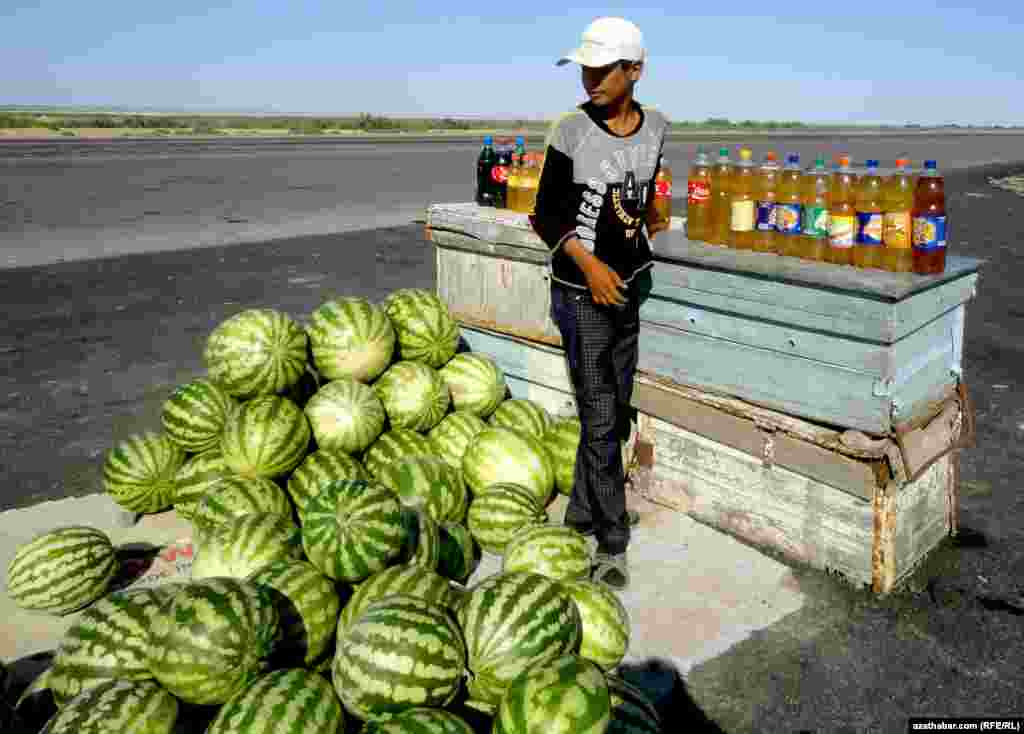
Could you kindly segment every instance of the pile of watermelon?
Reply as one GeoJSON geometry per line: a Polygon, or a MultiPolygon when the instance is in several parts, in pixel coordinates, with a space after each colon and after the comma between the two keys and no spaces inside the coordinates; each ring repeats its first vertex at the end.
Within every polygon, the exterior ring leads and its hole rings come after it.
{"type": "Polygon", "coordinates": [[[548,522],[546,508],[557,491],[570,492],[580,426],[574,419],[556,420],[535,402],[509,398],[504,375],[491,356],[459,350],[460,330],[444,303],[427,291],[405,288],[376,304],[357,298],[332,299],[314,311],[305,326],[276,309],[248,309],[217,325],[205,343],[206,375],[174,390],[163,407],[160,429],[127,438],[105,456],[104,488],[126,511],[155,514],[171,507],[193,524],[196,552],[189,582],[111,590],[119,565],[110,539],[99,529],[81,526],[54,529],[21,546],[9,566],[7,594],[21,607],[60,615],[81,612],[64,637],[52,665],[27,693],[49,690],[57,708],[43,732],[168,734],[181,729],[184,712],[201,712],[207,734],[348,732],[389,733],[660,732],[657,714],[643,694],[615,673],[630,639],[628,612],[613,592],[589,580],[590,546],[576,531],[548,522]],[[467,585],[485,552],[502,556],[502,571],[467,585]]]}

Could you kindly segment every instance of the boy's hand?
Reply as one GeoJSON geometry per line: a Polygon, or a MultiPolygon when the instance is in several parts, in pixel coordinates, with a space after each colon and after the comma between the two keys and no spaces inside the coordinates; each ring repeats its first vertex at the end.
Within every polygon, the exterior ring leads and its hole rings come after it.
{"type": "Polygon", "coordinates": [[[577,239],[573,238],[566,243],[565,250],[576,262],[583,273],[595,303],[601,305],[624,305],[627,301],[620,289],[624,288],[625,284],[616,272],[595,256],[584,249],[577,239]]]}

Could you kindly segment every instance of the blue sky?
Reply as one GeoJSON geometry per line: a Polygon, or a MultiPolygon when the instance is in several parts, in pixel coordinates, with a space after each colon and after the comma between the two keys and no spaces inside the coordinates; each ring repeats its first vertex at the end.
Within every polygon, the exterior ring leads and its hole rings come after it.
{"type": "Polygon", "coordinates": [[[575,45],[584,26],[598,15],[620,15],[635,21],[644,32],[650,59],[636,96],[680,120],[713,117],[871,123],[1024,124],[1024,4],[1016,0],[980,0],[981,10],[966,2],[899,0],[832,3],[798,0],[772,5],[763,2],[566,4],[534,1],[491,3],[450,0],[442,4],[401,0],[315,2],[298,0],[178,0],[166,3],[111,0],[83,4],[69,0],[5,0],[0,5],[0,104],[115,105],[191,110],[253,110],[325,114],[451,114],[535,118],[550,117],[582,101],[578,66],[554,67],[555,59],[575,45]]]}

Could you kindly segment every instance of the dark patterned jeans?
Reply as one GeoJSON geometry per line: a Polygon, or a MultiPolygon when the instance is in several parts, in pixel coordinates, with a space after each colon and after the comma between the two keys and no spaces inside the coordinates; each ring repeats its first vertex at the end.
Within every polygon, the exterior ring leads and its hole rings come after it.
{"type": "Polygon", "coordinates": [[[627,291],[628,303],[622,308],[594,304],[589,292],[551,284],[552,317],[562,336],[582,428],[581,440],[576,460],[574,484],[565,518],[567,525],[594,527],[599,551],[612,554],[624,552],[629,542],[630,528],[626,511],[625,481],[620,442],[628,441],[633,410],[630,404],[638,356],[639,308],[650,288],[650,272],[646,271],[634,279],[637,283],[627,291]]]}

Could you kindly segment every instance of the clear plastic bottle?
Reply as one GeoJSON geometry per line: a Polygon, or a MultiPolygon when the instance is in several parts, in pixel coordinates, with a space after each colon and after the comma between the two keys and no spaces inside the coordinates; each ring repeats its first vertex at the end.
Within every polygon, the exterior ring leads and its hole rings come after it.
{"type": "Polygon", "coordinates": [[[755,193],[755,168],[752,159],[752,151],[746,147],[740,150],[740,160],[733,170],[731,179],[730,214],[731,245],[737,249],[752,250],[757,232],[755,225],[756,214],[755,193]]]}
{"type": "Polygon", "coordinates": [[[712,208],[711,243],[729,246],[731,241],[731,213],[730,186],[733,167],[727,146],[719,149],[719,156],[711,172],[712,192],[712,208]]]}
{"type": "Polygon", "coordinates": [[[883,269],[894,272],[913,272],[912,241],[912,212],[914,204],[915,182],[909,159],[904,157],[896,160],[896,170],[886,181],[883,190],[884,225],[883,232],[883,269]]]}
{"type": "Polygon", "coordinates": [[[795,257],[800,255],[800,237],[802,230],[803,219],[802,215],[803,207],[801,191],[801,182],[803,175],[800,165],[800,156],[794,153],[787,156],[786,164],[781,173],[776,204],[776,251],[780,254],[795,257]]]}
{"type": "Polygon", "coordinates": [[[853,263],[855,267],[881,269],[883,264],[883,222],[882,179],[878,171],[878,160],[867,160],[867,171],[861,178],[857,187],[856,205],[857,225],[857,234],[853,254],[853,263]]]}
{"type": "Polygon", "coordinates": [[[755,186],[756,208],[756,221],[755,225],[756,233],[752,240],[752,249],[761,252],[777,252],[776,235],[776,211],[775,207],[780,173],[776,154],[770,151],[765,154],[762,164],[757,170],[755,186]]]}
{"type": "Polygon", "coordinates": [[[802,179],[802,188],[803,220],[800,234],[798,238],[798,256],[804,259],[820,261],[826,261],[829,243],[830,189],[831,178],[825,166],[824,158],[820,157],[815,160],[814,168],[809,170],[802,179]]]}

